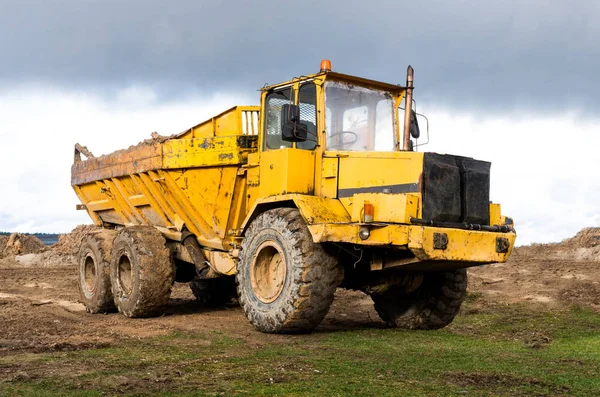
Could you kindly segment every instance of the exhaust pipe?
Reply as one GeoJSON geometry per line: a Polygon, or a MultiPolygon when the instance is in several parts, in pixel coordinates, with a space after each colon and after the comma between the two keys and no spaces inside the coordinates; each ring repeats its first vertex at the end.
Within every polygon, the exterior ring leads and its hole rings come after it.
{"type": "Polygon", "coordinates": [[[199,274],[209,270],[209,265],[208,267],[207,261],[197,240],[196,236],[192,234],[186,230],[182,234],[181,240],[183,245],[186,249],[193,261],[196,268],[196,272],[199,274]]]}
{"type": "Polygon", "coordinates": [[[414,74],[413,68],[409,65],[407,69],[407,79],[406,86],[405,105],[404,126],[403,147],[402,151],[410,151],[410,129],[412,113],[413,84],[414,74]]]}

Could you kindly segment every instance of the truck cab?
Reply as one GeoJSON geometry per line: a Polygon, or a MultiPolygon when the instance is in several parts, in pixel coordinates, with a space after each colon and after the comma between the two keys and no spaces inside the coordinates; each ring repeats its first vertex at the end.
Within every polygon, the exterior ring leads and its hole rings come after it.
{"type": "Polygon", "coordinates": [[[490,202],[490,163],[465,157],[415,151],[414,139],[420,135],[414,111],[400,108],[408,94],[412,94],[412,67],[405,87],[332,72],[328,61],[324,61],[320,73],[263,88],[261,96],[261,131],[257,152],[249,154],[247,220],[253,219],[252,214],[273,206],[275,202],[292,202],[304,216],[315,242],[359,244],[364,247],[392,249],[395,253],[383,255],[386,259],[374,266],[437,270],[457,268],[507,260],[515,239],[512,219],[501,215],[500,205],[490,202]]]}

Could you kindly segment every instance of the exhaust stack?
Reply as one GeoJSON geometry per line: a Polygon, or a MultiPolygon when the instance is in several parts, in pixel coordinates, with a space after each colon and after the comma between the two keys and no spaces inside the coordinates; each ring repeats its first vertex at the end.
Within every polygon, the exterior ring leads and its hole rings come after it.
{"type": "Polygon", "coordinates": [[[413,84],[414,74],[413,68],[409,65],[407,69],[407,80],[406,85],[405,106],[404,125],[403,146],[403,151],[410,151],[410,129],[412,113],[413,84]]]}

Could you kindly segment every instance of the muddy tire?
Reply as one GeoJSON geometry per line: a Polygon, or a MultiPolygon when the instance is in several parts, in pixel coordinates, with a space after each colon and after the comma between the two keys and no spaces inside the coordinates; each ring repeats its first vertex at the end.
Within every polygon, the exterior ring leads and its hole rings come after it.
{"type": "Polygon", "coordinates": [[[442,328],[450,324],[458,313],[461,305],[466,295],[467,281],[467,273],[465,269],[451,271],[431,273],[425,273],[422,284],[413,292],[405,293],[401,288],[393,287],[381,294],[371,294],[375,308],[382,320],[391,326],[408,329],[421,329],[425,330],[442,328]]]}
{"type": "Polygon", "coordinates": [[[221,277],[212,279],[195,279],[190,282],[190,288],[197,301],[206,306],[219,306],[227,304],[233,305],[237,304],[237,295],[236,291],[235,278],[230,276],[221,277]]]}
{"type": "Polygon", "coordinates": [[[296,333],[309,332],[320,323],[328,311],[333,299],[335,290],[342,280],[343,272],[335,257],[327,253],[321,245],[313,243],[310,233],[298,210],[291,208],[281,208],[267,211],[256,218],[249,227],[244,238],[236,278],[237,288],[240,305],[250,322],[260,331],[270,333],[296,333]]]}
{"type": "Polygon", "coordinates": [[[111,282],[114,301],[120,313],[128,317],[149,317],[162,314],[164,309],[168,302],[175,275],[175,267],[169,251],[166,247],[166,241],[159,231],[150,226],[134,226],[123,229],[117,236],[114,241],[111,254],[110,271],[111,282]]]}
{"type": "Polygon", "coordinates": [[[80,299],[89,313],[103,313],[112,312],[116,310],[111,289],[110,276],[110,254],[113,241],[117,233],[114,231],[106,229],[98,229],[90,232],[83,237],[78,254],[78,266],[79,272],[78,283],[80,295],[80,299]]]}

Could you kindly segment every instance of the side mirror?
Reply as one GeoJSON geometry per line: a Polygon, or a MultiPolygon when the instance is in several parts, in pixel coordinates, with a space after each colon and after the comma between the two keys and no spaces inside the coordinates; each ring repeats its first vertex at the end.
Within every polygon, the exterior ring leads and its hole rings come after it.
{"type": "Polygon", "coordinates": [[[284,124],[282,128],[282,141],[293,142],[305,142],[307,139],[307,124],[289,122],[284,124]]]}
{"type": "Polygon", "coordinates": [[[298,122],[300,119],[300,110],[299,106],[290,104],[283,104],[281,110],[281,126],[283,130],[284,125],[291,122],[294,123],[298,122]]]}
{"type": "Polygon", "coordinates": [[[307,140],[307,125],[300,123],[300,109],[298,105],[286,104],[282,106],[281,113],[281,126],[282,140],[289,142],[303,142],[307,140]]]}
{"type": "Polygon", "coordinates": [[[411,112],[410,135],[417,140],[420,136],[420,129],[418,124],[416,112],[413,109],[411,112]]]}

